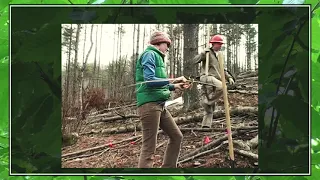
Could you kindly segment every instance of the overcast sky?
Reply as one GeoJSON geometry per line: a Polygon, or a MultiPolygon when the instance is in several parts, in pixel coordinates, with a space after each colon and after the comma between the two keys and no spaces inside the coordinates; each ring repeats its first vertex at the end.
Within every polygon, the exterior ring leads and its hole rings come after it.
{"type": "MultiPolygon", "coordinates": [[[[95,54],[95,46],[98,45],[98,54],[100,48],[99,44],[101,39],[100,61],[101,65],[106,65],[113,61],[113,52],[116,55],[117,46],[114,47],[114,37],[116,37],[114,33],[118,25],[112,24],[103,24],[103,25],[94,25],[93,32],[93,40],[94,44],[91,52],[89,56],[88,63],[93,63],[95,54]],[[96,45],[96,36],[98,36],[98,42],[96,45]],[[101,26],[102,26],[102,37],[101,34],[101,26]],[[98,26],[98,34],[96,32],[98,26]]],[[[122,56],[127,56],[129,59],[133,52],[133,24],[123,24],[123,28],[125,32],[122,36],[122,48],[121,52],[122,56]]],[[[90,38],[91,24],[86,25],[87,32],[86,41],[84,38],[84,27],[80,33],[79,46],[78,57],[78,61],[82,62],[84,56],[86,56],[89,50],[90,46],[90,38]],[[85,53],[83,53],[84,42],[85,40],[85,53]]],[[[153,31],[155,31],[156,24],[140,24],[140,31],[139,54],[145,49],[142,50],[143,44],[145,48],[148,44],[150,35],[153,31]],[[146,36],[145,41],[143,41],[143,36],[144,30],[145,28],[146,36]]],[[[244,38],[242,38],[241,46],[239,52],[240,50],[239,58],[242,63],[245,61],[245,57],[244,38]]],[[[199,53],[204,48],[200,46],[203,42],[204,38],[203,31],[199,31],[199,53]]],[[[64,67],[67,60],[67,54],[62,52],[62,61],[64,67]]],[[[254,25],[254,26],[258,32],[258,26],[254,25]]],[[[136,39],[134,43],[135,48],[136,46],[136,39]]],[[[258,36],[256,36],[256,41],[258,41],[258,36]]],[[[97,61],[99,58],[99,53],[97,56],[97,61]]],[[[252,62],[252,67],[254,67],[254,62],[252,62]]],[[[76,27],[75,23],[72,27],[76,27]]],[[[74,55],[72,55],[73,60],[74,55]]]]}

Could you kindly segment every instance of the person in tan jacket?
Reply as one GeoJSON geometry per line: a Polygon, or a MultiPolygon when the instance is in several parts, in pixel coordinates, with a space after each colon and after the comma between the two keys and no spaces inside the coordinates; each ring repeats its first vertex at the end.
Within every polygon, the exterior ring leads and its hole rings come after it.
{"type": "MultiPolygon", "coordinates": [[[[194,62],[196,64],[202,62],[201,69],[200,77],[200,81],[206,83],[213,85],[202,85],[200,92],[200,104],[204,107],[205,113],[202,122],[202,128],[211,128],[213,115],[214,109],[215,111],[216,102],[223,94],[221,78],[220,71],[220,66],[218,58],[218,53],[220,53],[221,48],[224,43],[222,35],[216,35],[211,38],[212,39],[208,42],[213,45],[209,48],[206,48],[205,50],[196,56],[195,55],[194,62]],[[209,54],[209,58],[208,75],[206,75],[206,55],[207,51],[209,54]]],[[[225,76],[226,80],[232,85],[234,84],[234,79],[231,74],[229,74],[225,69],[225,76]]]]}

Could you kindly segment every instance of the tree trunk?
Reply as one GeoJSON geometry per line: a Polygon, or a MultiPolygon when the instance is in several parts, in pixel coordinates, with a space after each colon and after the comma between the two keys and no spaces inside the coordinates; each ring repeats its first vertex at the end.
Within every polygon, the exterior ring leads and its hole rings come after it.
{"type": "Polygon", "coordinates": [[[181,24],[182,28],[181,26],[181,35],[180,40],[181,38],[181,47],[180,51],[181,49],[180,58],[180,74],[181,76],[184,68],[183,64],[184,66],[184,61],[182,61],[184,53],[184,45],[185,47],[184,40],[184,33],[183,35],[184,24],[181,24]]]}
{"type": "MultiPolygon", "coordinates": [[[[198,54],[198,37],[199,25],[197,24],[185,24],[183,29],[184,33],[184,55],[183,53],[184,59],[184,63],[183,74],[188,77],[191,75],[196,74],[197,69],[196,68],[193,64],[192,60],[194,56],[198,54]]],[[[199,102],[197,86],[193,86],[191,90],[186,90],[183,95],[184,105],[184,109],[185,111],[194,109],[199,107],[199,102]]]]}
{"type": "MultiPolygon", "coordinates": [[[[79,90],[80,96],[79,94],[80,100],[79,98],[80,104],[80,114],[82,113],[83,109],[83,87],[84,89],[83,84],[83,80],[84,76],[83,78],[84,75],[82,70],[81,69],[80,80],[79,84],[79,88],[80,92],[79,90]]],[[[85,51],[86,39],[87,29],[87,25],[84,25],[85,30],[84,34],[85,32],[83,47],[84,45],[83,50],[83,52],[82,65],[85,61],[85,51]]]]}
{"type": "Polygon", "coordinates": [[[122,57],[121,51],[122,53],[122,47],[121,49],[122,45],[122,36],[123,32],[122,34],[123,28],[122,23],[120,26],[119,32],[120,30],[119,35],[119,42],[120,40],[119,47],[119,61],[121,61],[122,57]]]}
{"type": "MultiPolygon", "coordinates": [[[[136,57],[138,57],[139,53],[139,46],[140,40],[139,42],[140,38],[140,24],[138,24],[137,35],[137,39],[136,52],[136,57]]],[[[135,66],[134,67],[135,69],[135,66]]]]}
{"type": "Polygon", "coordinates": [[[228,40],[227,38],[227,69],[232,72],[232,65],[231,50],[231,40],[230,36],[227,36],[228,40]]]}
{"type": "Polygon", "coordinates": [[[118,60],[116,64],[116,70],[114,75],[116,78],[115,85],[116,85],[114,90],[116,95],[115,97],[118,99],[119,97],[120,99],[120,94],[118,94],[116,90],[119,88],[120,82],[120,76],[117,76],[116,73],[120,72],[120,68],[121,64],[120,66],[122,59],[122,47],[121,49],[122,43],[122,24],[120,24],[118,36],[119,44],[118,48],[119,52],[118,60]]]}
{"type": "Polygon", "coordinates": [[[250,71],[251,71],[251,65],[250,50],[250,38],[249,33],[250,29],[250,25],[246,25],[246,29],[245,27],[246,33],[246,50],[247,66],[247,70],[250,71]]]}
{"type": "Polygon", "coordinates": [[[151,37],[152,33],[152,29],[150,25],[149,33],[149,37],[151,37]]]}
{"type": "Polygon", "coordinates": [[[79,92],[80,108],[80,114],[83,120],[84,119],[85,119],[83,111],[83,91],[82,93],[83,86],[83,82],[84,72],[86,68],[87,61],[91,52],[94,42],[93,44],[93,25],[91,25],[90,37],[91,45],[89,50],[86,56],[86,58],[84,62],[83,63],[81,70],[81,74],[79,86],[80,94],[79,92]]]}
{"type": "Polygon", "coordinates": [[[115,29],[113,39],[113,56],[112,60],[114,61],[115,57],[115,51],[114,47],[116,47],[116,39],[115,41],[116,33],[116,24],[114,27],[115,29]]]}
{"type": "Polygon", "coordinates": [[[78,70],[77,66],[78,62],[77,63],[78,59],[78,51],[79,37],[81,25],[79,24],[77,24],[76,38],[75,47],[74,51],[75,51],[74,63],[73,82],[73,96],[72,96],[73,98],[72,105],[75,106],[77,97],[76,89],[77,79],[77,68],[78,70]]]}
{"type": "Polygon", "coordinates": [[[144,24],[144,28],[143,39],[143,44],[142,42],[143,46],[143,51],[145,48],[145,44],[146,30],[146,26],[144,24]]]}
{"type": "Polygon", "coordinates": [[[70,64],[71,60],[70,62],[71,58],[72,44],[72,37],[73,33],[72,29],[72,25],[71,23],[71,28],[69,40],[68,55],[67,67],[66,72],[67,70],[66,84],[65,97],[66,102],[69,104],[69,90],[70,76],[70,72],[71,62],[70,64]]]}
{"type": "MultiPolygon", "coordinates": [[[[132,77],[131,81],[134,85],[135,83],[135,63],[137,58],[135,52],[136,54],[135,47],[136,38],[135,40],[136,29],[136,25],[134,23],[133,28],[133,37],[132,54],[131,69],[131,77],[132,77]]],[[[130,96],[131,98],[135,95],[134,94],[135,89],[133,87],[130,92],[130,96]]]]}
{"type": "Polygon", "coordinates": [[[112,97],[116,99],[117,97],[115,92],[117,79],[117,75],[116,77],[115,74],[117,66],[119,54],[119,46],[120,40],[119,42],[120,30],[120,25],[117,25],[117,50],[116,48],[117,54],[115,59],[115,63],[113,63],[113,68],[112,75],[113,79],[112,84],[113,82],[113,87],[112,89],[113,95],[112,97]]]}
{"type": "Polygon", "coordinates": [[[87,33],[87,25],[84,25],[85,31],[84,41],[83,44],[83,52],[82,65],[85,61],[85,53],[86,41],[87,35],[86,37],[87,33]]]}
{"type": "Polygon", "coordinates": [[[178,37],[177,39],[178,43],[177,41],[176,57],[175,60],[176,58],[176,65],[177,63],[176,67],[177,65],[176,70],[177,68],[176,72],[177,72],[175,76],[179,77],[180,76],[179,73],[179,67],[180,59],[179,61],[180,46],[180,40],[181,42],[180,33],[180,26],[178,23],[177,28],[177,33],[176,37],[178,37]]]}
{"type": "Polygon", "coordinates": [[[99,87],[100,81],[100,72],[101,66],[100,68],[101,54],[101,49],[102,35],[102,29],[103,25],[100,25],[100,33],[99,42],[100,40],[99,45],[99,54],[98,52],[99,56],[98,68],[98,72],[97,75],[98,73],[97,87],[99,87]]]}
{"type": "Polygon", "coordinates": [[[94,61],[93,74],[93,78],[92,82],[91,87],[95,87],[96,81],[96,74],[97,58],[97,53],[98,37],[98,28],[96,25],[96,29],[95,38],[96,36],[95,41],[95,54],[94,61]]]}
{"type": "Polygon", "coordinates": [[[258,68],[258,58],[256,53],[255,55],[255,69],[257,72],[258,68]]]}
{"type": "Polygon", "coordinates": [[[172,70],[172,76],[173,78],[176,77],[176,65],[177,59],[175,58],[176,56],[176,52],[178,48],[177,43],[178,38],[177,37],[177,33],[176,31],[173,35],[174,37],[172,39],[173,41],[171,49],[172,49],[172,60],[173,62],[172,67],[173,65],[172,70]]]}
{"type": "Polygon", "coordinates": [[[183,50],[184,45],[183,38],[183,34],[182,29],[183,31],[183,25],[181,25],[182,27],[181,26],[180,37],[180,48],[181,52],[179,52],[179,76],[183,75],[182,74],[182,70],[183,66],[182,56],[184,52],[184,48],[183,50]]]}
{"type": "MultiPolygon", "coordinates": [[[[169,58],[170,62],[170,68],[169,72],[170,78],[173,78],[173,65],[174,57],[173,59],[174,54],[173,52],[174,46],[170,48],[169,54],[170,60],[169,58]]],[[[174,38],[173,31],[173,24],[170,24],[169,29],[172,42],[174,38]]]]}

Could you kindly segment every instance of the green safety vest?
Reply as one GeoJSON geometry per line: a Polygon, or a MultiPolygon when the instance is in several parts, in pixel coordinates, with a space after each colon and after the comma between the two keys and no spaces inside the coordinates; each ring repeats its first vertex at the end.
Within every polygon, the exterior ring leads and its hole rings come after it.
{"type": "MultiPolygon", "coordinates": [[[[169,85],[167,85],[160,87],[148,87],[145,82],[144,84],[137,84],[136,87],[136,91],[137,105],[138,107],[144,104],[149,102],[164,101],[168,100],[170,98],[170,94],[169,85]]],[[[156,48],[152,46],[148,46],[144,53],[142,53],[140,57],[138,59],[136,65],[136,83],[144,82],[143,69],[143,67],[141,63],[142,59],[142,57],[145,53],[150,52],[150,51],[154,53],[156,58],[155,61],[155,76],[159,78],[167,78],[166,69],[164,61],[164,55],[156,48]]]]}

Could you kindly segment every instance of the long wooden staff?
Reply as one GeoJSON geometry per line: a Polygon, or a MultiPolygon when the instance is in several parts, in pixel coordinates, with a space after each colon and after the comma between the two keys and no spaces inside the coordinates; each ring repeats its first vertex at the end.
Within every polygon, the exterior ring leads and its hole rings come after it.
{"type": "MultiPolygon", "coordinates": [[[[206,51],[206,57],[205,72],[207,77],[208,75],[208,70],[209,66],[208,68],[209,64],[209,51],[206,51]]],[[[208,25],[206,29],[207,29],[207,36],[209,40],[207,44],[207,49],[209,49],[210,43],[210,37],[209,30],[208,25]]]]}
{"type": "Polygon", "coordinates": [[[222,83],[224,102],[225,112],[226,116],[227,132],[229,149],[229,153],[231,161],[231,167],[234,168],[235,163],[234,158],[234,154],[233,145],[231,128],[230,117],[229,106],[227,92],[226,82],[225,78],[224,65],[224,57],[221,51],[218,54],[218,59],[220,63],[220,70],[222,83]]]}

